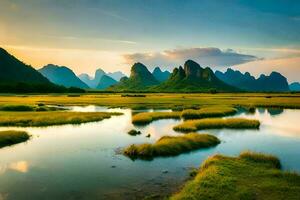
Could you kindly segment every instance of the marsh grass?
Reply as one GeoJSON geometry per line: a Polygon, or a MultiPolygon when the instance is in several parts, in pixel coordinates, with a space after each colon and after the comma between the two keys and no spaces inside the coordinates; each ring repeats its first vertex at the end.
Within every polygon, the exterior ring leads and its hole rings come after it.
{"type": "Polygon", "coordinates": [[[19,143],[27,141],[30,137],[30,136],[27,132],[23,131],[16,131],[11,130],[7,131],[0,131],[0,148],[7,146],[13,145],[19,143]]]}
{"type": "Polygon", "coordinates": [[[0,107],[0,111],[34,111],[35,109],[35,107],[30,105],[3,105],[1,106],[0,107]]]}
{"type": "Polygon", "coordinates": [[[0,106],[0,111],[6,111],[15,112],[13,111],[20,112],[28,112],[35,111],[39,112],[44,111],[51,111],[66,110],[65,108],[61,108],[53,106],[47,106],[43,104],[39,103],[36,105],[29,105],[15,104],[9,105],[11,104],[5,105],[0,106]]]}
{"type": "Polygon", "coordinates": [[[183,122],[183,123],[173,127],[174,130],[180,132],[190,132],[205,129],[218,129],[222,128],[237,129],[258,129],[260,125],[260,123],[258,120],[254,120],[241,118],[225,118],[227,119],[219,118],[208,118],[208,119],[188,120],[183,122]]]}
{"type": "Polygon", "coordinates": [[[132,123],[136,125],[143,125],[148,124],[155,120],[164,119],[180,119],[181,115],[181,112],[142,112],[144,113],[139,113],[133,116],[132,119],[132,123]]]}
{"type": "Polygon", "coordinates": [[[280,163],[279,159],[273,156],[259,153],[245,152],[238,157],[230,157],[219,155],[212,156],[203,162],[195,178],[185,184],[181,191],[170,198],[172,200],[192,199],[203,200],[211,199],[218,200],[252,200],[256,199],[271,200],[279,200],[284,199],[295,200],[299,199],[300,193],[300,176],[296,173],[283,172],[279,169],[280,163]]]}
{"type": "Polygon", "coordinates": [[[114,115],[121,115],[121,113],[101,112],[72,112],[54,111],[49,112],[0,112],[0,126],[19,126],[23,127],[38,126],[49,126],[53,125],[74,124],[79,124],[89,122],[101,121],[101,120],[109,118],[114,115]]]}
{"type": "Polygon", "coordinates": [[[153,144],[146,143],[137,145],[133,144],[123,150],[123,153],[127,156],[133,159],[139,158],[144,159],[151,159],[155,157],[162,156],[173,156],[178,155],[182,153],[202,148],[206,148],[215,146],[220,143],[220,140],[216,137],[212,135],[206,134],[190,133],[185,135],[179,136],[164,136],[157,141],[153,144]]]}
{"type": "Polygon", "coordinates": [[[182,113],[182,118],[187,119],[197,119],[206,118],[217,117],[221,117],[235,114],[237,111],[235,108],[226,106],[213,106],[211,107],[207,107],[201,108],[197,110],[192,109],[184,110],[182,113]]]}

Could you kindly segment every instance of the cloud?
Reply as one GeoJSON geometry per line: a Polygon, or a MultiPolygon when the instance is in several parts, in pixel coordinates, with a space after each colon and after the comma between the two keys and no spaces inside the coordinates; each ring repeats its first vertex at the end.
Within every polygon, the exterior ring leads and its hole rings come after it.
{"type": "Polygon", "coordinates": [[[160,66],[166,67],[168,68],[177,66],[183,64],[186,60],[191,59],[196,61],[202,66],[218,67],[223,66],[230,66],[244,63],[254,61],[260,59],[257,57],[252,55],[242,54],[238,53],[231,49],[223,50],[216,48],[192,48],[182,49],[166,50],[162,52],[150,53],[141,53],[129,54],[123,55],[125,60],[127,64],[131,64],[135,62],[141,62],[151,67],[160,66]]]}

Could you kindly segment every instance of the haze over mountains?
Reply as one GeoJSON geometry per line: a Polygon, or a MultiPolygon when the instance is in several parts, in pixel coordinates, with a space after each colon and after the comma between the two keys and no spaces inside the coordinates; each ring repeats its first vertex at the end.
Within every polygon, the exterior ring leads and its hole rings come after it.
{"type": "Polygon", "coordinates": [[[275,92],[300,91],[300,83],[296,82],[289,85],[286,78],[276,71],[267,76],[262,74],[259,78],[254,78],[248,71],[244,74],[237,70],[228,69],[224,72],[217,71],[214,73],[209,67],[203,68],[197,63],[191,60],[187,60],[182,67],[175,68],[172,73],[165,71],[164,72],[158,67],[154,68],[152,74],[144,64],[138,62],[132,66],[130,76],[126,77],[122,72],[106,73],[101,69],[96,70],[94,79],[87,74],[81,74],[78,78],[71,69],[63,66],[58,66],[51,64],[45,66],[38,71],[20,61],[5,50],[0,48],[0,92],[38,92],[42,90],[42,92],[62,92],[67,91],[65,87],[72,87],[85,89],[89,88],[112,91],[137,91],[160,92],[231,92],[246,91],[257,92],[275,92]]]}
{"type": "Polygon", "coordinates": [[[96,70],[94,77],[90,77],[88,74],[84,73],[79,75],[78,77],[91,88],[98,89],[105,89],[113,84],[116,84],[122,77],[126,76],[126,75],[119,71],[118,72],[108,73],[107,73],[100,68],[96,70]],[[103,79],[101,78],[105,75],[106,75],[103,79]]]}

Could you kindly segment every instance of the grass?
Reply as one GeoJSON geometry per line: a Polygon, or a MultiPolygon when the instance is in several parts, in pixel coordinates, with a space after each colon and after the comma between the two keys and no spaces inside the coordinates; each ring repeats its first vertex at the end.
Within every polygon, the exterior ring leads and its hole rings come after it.
{"type": "Polygon", "coordinates": [[[280,170],[280,161],[275,157],[271,155],[259,154],[251,152],[247,152],[245,153],[241,153],[239,157],[229,157],[220,155],[216,155],[209,158],[203,163],[194,179],[185,184],[181,191],[171,197],[170,200],[185,200],[190,199],[205,200],[209,199],[220,200],[272,200],[280,200],[285,199],[294,200],[298,200],[300,195],[300,176],[295,173],[291,173],[280,170]]]}
{"type": "Polygon", "coordinates": [[[133,116],[132,119],[132,123],[136,125],[143,125],[148,124],[155,120],[162,119],[180,119],[181,113],[182,112],[142,112],[144,113],[139,113],[133,116]]]}
{"type": "Polygon", "coordinates": [[[176,131],[183,132],[190,132],[205,129],[218,129],[222,128],[237,129],[258,129],[261,123],[257,120],[253,120],[241,118],[225,118],[227,119],[219,118],[208,118],[208,119],[188,120],[172,128],[176,131]]]}
{"type": "Polygon", "coordinates": [[[0,131],[0,148],[7,146],[13,145],[19,143],[27,141],[30,137],[30,136],[27,132],[21,131],[14,131],[11,130],[7,131],[0,131]]]}
{"type": "Polygon", "coordinates": [[[190,133],[185,135],[179,136],[164,136],[157,141],[153,144],[146,143],[137,145],[133,144],[123,150],[123,153],[127,156],[133,159],[139,158],[144,159],[151,159],[155,157],[162,156],[173,156],[178,155],[182,153],[202,148],[206,148],[210,147],[215,146],[220,143],[220,140],[216,137],[212,135],[206,134],[190,133]]]}
{"type": "Polygon", "coordinates": [[[29,105],[15,104],[1,105],[0,107],[0,111],[16,111],[21,112],[38,111],[36,112],[45,111],[54,111],[61,110],[65,110],[67,109],[52,106],[48,106],[39,103],[38,105],[29,105]]]}
{"type": "Polygon", "coordinates": [[[200,109],[194,110],[196,109],[191,109],[183,110],[182,112],[178,111],[166,112],[146,112],[135,114],[132,118],[132,123],[136,125],[143,125],[151,123],[153,121],[161,119],[180,119],[181,117],[185,119],[195,119],[213,117],[217,117],[230,115],[236,113],[237,111],[235,108],[226,106],[212,106],[208,107],[205,107],[200,109]]]}
{"type": "Polygon", "coordinates": [[[61,125],[66,124],[79,124],[89,122],[100,121],[104,119],[109,118],[113,115],[119,115],[122,113],[100,112],[70,112],[54,111],[49,112],[0,112],[0,126],[19,126],[23,127],[40,126],[61,125]]]}
{"type": "Polygon", "coordinates": [[[94,105],[114,107],[123,107],[132,108],[137,106],[141,106],[149,109],[153,108],[158,109],[171,109],[184,108],[193,105],[194,107],[213,106],[238,106],[247,107],[251,106],[256,107],[292,108],[300,108],[300,94],[280,93],[220,93],[216,94],[198,93],[193,94],[155,93],[147,93],[147,96],[143,98],[139,97],[134,97],[134,93],[129,97],[121,97],[122,94],[118,93],[86,93],[88,94],[83,94],[79,97],[69,97],[65,94],[35,95],[1,95],[0,100],[0,105],[11,104],[16,104],[37,105],[38,103],[42,103],[46,105],[89,105],[93,104],[94,105]]]}
{"type": "Polygon", "coordinates": [[[206,107],[196,110],[192,109],[184,110],[182,113],[182,117],[185,119],[197,119],[206,118],[217,117],[221,117],[234,114],[238,111],[235,108],[226,106],[213,106],[211,107],[206,107]]]}

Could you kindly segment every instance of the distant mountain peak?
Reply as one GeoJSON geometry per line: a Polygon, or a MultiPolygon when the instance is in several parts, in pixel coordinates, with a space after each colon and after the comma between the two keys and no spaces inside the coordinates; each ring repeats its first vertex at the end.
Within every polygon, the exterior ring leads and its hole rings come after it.
{"type": "Polygon", "coordinates": [[[73,87],[84,88],[88,88],[88,86],[82,81],[78,78],[72,70],[65,66],[60,66],[52,64],[49,64],[40,69],[38,71],[51,81],[53,83],[67,87],[73,87]]]}
{"type": "Polygon", "coordinates": [[[139,62],[136,62],[131,68],[131,73],[129,78],[122,78],[119,83],[109,88],[111,90],[124,90],[122,91],[131,90],[142,90],[147,88],[151,86],[159,84],[159,81],[155,79],[155,78],[149,71],[145,65],[139,62]]]}
{"type": "Polygon", "coordinates": [[[155,68],[152,73],[155,78],[160,82],[162,82],[166,80],[170,77],[171,73],[168,71],[162,71],[160,67],[155,67],[155,68]]]}

